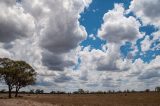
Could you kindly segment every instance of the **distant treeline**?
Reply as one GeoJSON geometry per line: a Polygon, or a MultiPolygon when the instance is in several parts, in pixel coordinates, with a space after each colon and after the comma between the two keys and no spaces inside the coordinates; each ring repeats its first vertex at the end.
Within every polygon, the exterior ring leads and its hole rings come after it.
{"type": "MultiPolygon", "coordinates": [[[[45,93],[44,90],[38,89],[35,90],[33,89],[27,92],[28,91],[21,91],[18,93],[27,94],[106,94],[121,93],[134,93],[138,92],[136,93],[147,92],[160,92],[160,87],[156,87],[154,91],[152,91],[149,89],[147,89],[143,91],[128,90],[120,91],[116,91],[112,90],[106,91],[93,91],[95,92],[91,91],[86,90],[88,91],[86,91],[82,89],[78,89],[77,91],[72,92],[58,91],[52,91],[49,93],[45,93]]],[[[9,92],[4,89],[0,91],[0,93],[6,93],[9,92]]]]}

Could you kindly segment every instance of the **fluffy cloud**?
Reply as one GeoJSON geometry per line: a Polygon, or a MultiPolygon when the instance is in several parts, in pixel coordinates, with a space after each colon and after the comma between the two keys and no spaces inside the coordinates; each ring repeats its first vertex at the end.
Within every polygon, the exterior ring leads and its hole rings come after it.
{"type": "Polygon", "coordinates": [[[57,54],[45,51],[45,52],[42,53],[42,58],[43,56],[42,60],[43,64],[49,68],[47,69],[59,71],[63,71],[65,67],[70,67],[75,65],[76,63],[76,58],[74,58],[75,56],[74,57],[75,54],[69,58],[69,56],[68,57],[67,59],[67,55],[72,55],[71,53],[65,54],[60,54],[62,55],[58,54],[57,54]]]}
{"type": "Polygon", "coordinates": [[[158,28],[157,32],[154,32],[150,35],[154,37],[153,38],[152,40],[147,34],[144,39],[141,43],[141,48],[143,53],[147,52],[145,51],[153,50],[151,51],[159,50],[159,43],[158,43],[160,40],[159,36],[159,32],[160,20],[159,22],[160,15],[159,10],[160,12],[159,4],[160,6],[160,1],[158,0],[153,0],[155,1],[149,0],[143,0],[137,1],[139,0],[133,0],[131,3],[131,4],[128,11],[131,12],[133,12],[137,18],[139,18],[142,22],[143,26],[151,25],[155,25],[153,26],[158,28]]]}
{"type": "Polygon", "coordinates": [[[90,51],[89,47],[84,49],[83,51],[79,52],[80,60],[81,58],[81,63],[79,67],[79,72],[78,74],[79,78],[78,82],[82,81],[83,83],[83,88],[85,88],[90,87],[87,89],[92,89],[90,88],[92,85],[97,87],[97,89],[106,90],[113,89],[114,87],[116,91],[117,90],[122,89],[120,90],[131,89],[142,90],[148,88],[152,89],[160,83],[158,82],[157,82],[159,75],[160,71],[159,70],[159,62],[160,56],[158,56],[153,60],[149,63],[144,63],[142,59],[137,59],[133,64],[132,60],[128,59],[122,60],[119,53],[119,48],[117,44],[107,44],[108,48],[106,51],[96,50],[94,49],[90,51]],[[140,87],[139,88],[140,85],[144,85],[140,87]]]}
{"type": "MultiPolygon", "coordinates": [[[[122,42],[126,40],[132,41],[141,34],[139,31],[140,24],[135,18],[131,16],[127,17],[125,12],[126,12],[121,4],[117,4],[113,10],[111,10],[104,15],[104,22],[101,28],[98,33],[100,37],[110,42],[103,46],[103,50],[91,50],[89,46],[83,49],[78,44],[85,39],[87,34],[84,27],[79,24],[80,13],[84,11],[84,8],[88,7],[91,2],[91,0],[21,0],[21,2],[17,3],[13,0],[1,0],[0,3],[1,12],[0,17],[0,57],[11,57],[9,58],[24,60],[31,64],[36,70],[38,72],[37,81],[37,85],[31,87],[38,87],[47,91],[50,90],[66,90],[73,91],[82,88],[88,90],[108,90],[113,88],[117,90],[122,89],[143,89],[148,86],[149,87],[153,87],[154,85],[146,85],[155,81],[156,81],[159,76],[159,62],[160,60],[158,56],[150,64],[144,63],[141,59],[137,59],[133,64],[131,59],[126,59],[122,60],[121,55],[119,50],[122,42]],[[81,62],[77,62],[78,59],[81,62]],[[140,87],[139,85],[145,85],[140,87]]],[[[159,39],[159,31],[153,33],[153,41],[159,39]]],[[[144,51],[148,50],[150,46],[143,46],[148,44],[146,43],[142,43],[143,48],[144,51]]],[[[144,42],[150,42],[151,46],[153,42],[146,37],[144,42]]],[[[155,44],[154,50],[159,48],[159,44],[155,44]]],[[[94,39],[93,35],[89,36],[94,39]]],[[[156,85],[159,83],[158,82],[154,84],[156,85]]]]}
{"type": "Polygon", "coordinates": [[[154,70],[152,69],[148,71],[141,74],[138,78],[138,79],[142,80],[147,79],[148,80],[155,77],[159,78],[160,76],[160,72],[157,71],[160,67],[158,67],[154,70]]]}
{"type": "Polygon", "coordinates": [[[67,75],[63,73],[64,74],[61,74],[54,79],[55,82],[58,83],[62,83],[67,82],[72,80],[72,77],[71,76],[67,76],[67,75]]]}
{"type": "Polygon", "coordinates": [[[128,67],[123,67],[126,65],[127,61],[123,61],[121,58],[120,49],[121,43],[125,41],[132,41],[141,36],[143,35],[139,32],[140,23],[132,16],[129,16],[127,17],[126,11],[123,6],[122,4],[115,4],[114,7],[114,9],[110,10],[106,13],[105,14],[103,18],[104,23],[102,24],[100,30],[99,28],[98,34],[101,38],[106,40],[110,43],[106,45],[108,46],[108,48],[107,52],[103,54],[105,54],[105,56],[101,57],[100,61],[98,61],[97,68],[97,70],[101,70],[102,71],[106,70],[109,71],[109,70],[115,72],[120,71],[127,71],[128,69],[128,67]]]}
{"type": "Polygon", "coordinates": [[[153,25],[160,26],[160,22],[159,17],[160,19],[160,12],[159,14],[160,8],[159,9],[160,1],[160,0],[153,0],[155,1],[151,0],[133,0],[131,3],[130,7],[130,11],[133,11],[137,17],[141,19],[144,25],[151,24],[153,25]]]}
{"type": "Polygon", "coordinates": [[[102,38],[109,41],[109,42],[114,43],[119,43],[125,40],[130,41],[134,40],[136,37],[141,35],[139,31],[140,23],[132,16],[126,17],[125,15],[125,11],[122,4],[115,4],[115,6],[113,10],[111,10],[105,14],[103,18],[104,22],[101,27],[99,31],[98,30],[98,35],[102,38]]]}
{"type": "Polygon", "coordinates": [[[160,50],[160,31],[156,31],[158,32],[153,33],[153,37],[154,35],[153,40],[154,41],[153,48],[151,49],[156,50],[160,50]],[[159,43],[154,43],[157,42],[159,43]]]}
{"type": "Polygon", "coordinates": [[[143,53],[150,50],[154,51],[159,50],[159,46],[160,42],[159,44],[160,38],[160,31],[156,31],[158,32],[155,32],[151,34],[152,38],[150,36],[146,35],[144,39],[141,43],[141,48],[143,53]]]}
{"type": "Polygon", "coordinates": [[[24,37],[28,37],[33,35],[34,31],[35,24],[34,23],[33,17],[29,14],[25,13],[24,12],[23,8],[19,7],[19,9],[16,5],[16,2],[12,1],[12,2],[8,0],[6,1],[2,0],[0,4],[0,10],[1,8],[0,17],[0,38],[1,36],[0,42],[5,42],[3,43],[14,41],[16,39],[20,39],[24,37]]]}
{"type": "Polygon", "coordinates": [[[129,68],[124,64],[127,64],[127,61],[123,61],[121,58],[121,56],[119,52],[119,45],[115,44],[107,44],[108,47],[107,50],[103,51],[99,50],[95,50],[95,49],[91,51],[89,51],[89,47],[85,49],[83,50],[85,51],[81,51],[79,55],[82,61],[81,66],[84,67],[84,66],[87,67],[88,70],[105,71],[118,72],[125,71],[129,68]]]}
{"type": "Polygon", "coordinates": [[[158,74],[159,72],[159,68],[160,66],[158,62],[160,60],[160,56],[157,56],[156,58],[149,63],[146,63],[144,62],[140,59],[137,60],[133,63],[129,65],[130,67],[128,74],[128,75],[126,73],[127,77],[129,74],[130,77],[130,75],[136,77],[137,77],[137,78],[142,80],[143,79],[148,79],[153,78],[158,76],[156,75],[160,75],[158,74]]]}
{"type": "Polygon", "coordinates": [[[10,54],[11,56],[10,52],[4,49],[0,48],[0,57],[11,57],[10,54]]]}
{"type": "Polygon", "coordinates": [[[58,71],[71,70],[77,61],[76,49],[80,42],[85,39],[87,34],[84,27],[80,25],[79,20],[80,16],[79,13],[83,12],[84,8],[88,7],[91,0],[85,0],[81,1],[77,0],[69,0],[61,1],[57,0],[53,1],[47,0],[22,0],[17,3],[16,1],[12,2],[8,0],[2,0],[0,6],[1,10],[0,21],[1,28],[0,26],[0,45],[1,49],[0,56],[3,57],[9,57],[13,59],[24,60],[31,64],[35,68],[38,73],[38,77],[37,84],[50,86],[61,82],[67,82],[71,80],[72,72],[69,77],[69,75],[62,72],[53,72],[53,71],[58,71]],[[53,76],[57,76],[54,79],[53,76]],[[46,78],[49,74],[50,76],[46,78]]]}
{"type": "Polygon", "coordinates": [[[141,44],[141,48],[143,52],[149,50],[150,50],[151,44],[154,42],[151,41],[149,36],[145,36],[145,38],[142,42],[141,44]]]}
{"type": "Polygon", "coordinates": [[[29,0],[25,1],[22,1],[22,7],[23,5],[26,11],[34,16],[37,23],[37,28],[39,39],[39,44],[42,49],[43,49],[42,54],[42,63],[50,69],[55,70],[64,70],[65,67],[69,67],[75,65],[74,61],[69,61],[72,59],[67,60],[64,57],[74,49],[76,48],[81,41],[85,39],[87,34],[84,27],[80,25],[78,19],[79,19],[79,15],[84,9],[91,1],[86,0],[82,1],[74,0],[67,0],[63,1],[55,0],[56,1],[45,0],[40,2],[36,0],[34,0],[34,3],[29,0]]]}
{"type": "Polygon", "coordinates": [[[66,1],[62,2],[58,1],[53,1],[55,2],[48,1],[47,3],[50,10],[50,11],[47,18],[46,25],[41,34],[42,36],[40,43],[41,46],[51,52],[56,53],[64,53],[68,52],[78,46],[78,43],[84,39],[85,39],[86,33],[84,27],[79,24],[78,20],[79,16],[78,16],[81,11],[82,4],[80,4],[77,0],[76,2],[72,1],[66,1]],[[51,11],[53,10],[56,10],[56,12],[51,11]]]}

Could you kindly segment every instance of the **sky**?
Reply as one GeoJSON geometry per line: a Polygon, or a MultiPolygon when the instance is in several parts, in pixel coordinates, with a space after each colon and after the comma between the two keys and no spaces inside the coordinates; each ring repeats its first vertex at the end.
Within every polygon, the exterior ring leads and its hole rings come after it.
{"type": "MultiPolygon", "coordinates": [[[[10,58],[16,60],[22,60],[27,62],[37,71],[37,80],[35,85],[29,86],[24,89],[42,89],[47,92],[54,91],[66,91],[68,92],[75,91],[80,88],[85,90],[96,91],[100,90],[104,91],[113,90],[138,90],[153,89],[157,86],[160,86],[160,19],[160,0],[85,0],[0,0],[0,58],[10,58]]],[[[0,89],[6,88],[6,84],[2,83],[0,85],[0,89]]]]}

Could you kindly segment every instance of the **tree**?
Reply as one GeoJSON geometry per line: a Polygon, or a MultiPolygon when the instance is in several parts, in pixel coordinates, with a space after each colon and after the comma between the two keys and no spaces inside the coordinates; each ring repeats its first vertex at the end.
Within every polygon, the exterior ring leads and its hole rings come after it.
{"type": "Polygon", "coordinates": [[[16,76],[15,75],[16,73],[14,69],[13,71],[14,67],[13,69],[14,65],[14,61],[7,58],[0,58],[0,76],[5,82],[8,86],[9,98],[11,98],[11,92],[14,87],[14,80],[16,76]]]}
{"type": "Polygon", "coordinates": [[[31,94],[34,94],[35,93],[34,89],[32,89],[28,92],[31,94]]]}
{"type": "Polygon", "coordinates": [[[145,92],[150,92],[150,89],[146,89],[145,92]]]}
{"type": "Polygon", "coordinates": [[[82,89],[78,89],[78,93],[80,94],[84,94],[86,92],[82,89]]]}
{"type": "Polygon", "coordinates": [[[156,92],[160,92],[160,87],[156,87],[155,90],[156,92]]]}
{"type": "Polygon", "coordinates": [[[28,64],[24,61],[15,61],[15,65],[16,77],[14,81],[15,89],[16,87],[16,92],[15,97],[19,96],[18,95],[19,90],[23,87],[26,87],[27,85],[31,85],[35,83],[36,79],[36,73],[34,69],[28,64]]]}
{"type": "Polygon", "coordinates": [[[56,92],[55,91],[51,91],[50,94],[56,94],[56,92]]]}
{"type": "Polygon", "coordinates": [[[34,91],[36,92],[34,93],[39,94],[43,94],[45,92],[42,90],[38,89],[34,91]]]}
{"type": "Polygon", "coordinates": [[[0,92],[1,93],[5,93],[7,91],[4,89],[3,88],[0,92]]]}
{"type": "Polygon", "coordinates": [[[36,80],[36,73],[35,71],[30,65],[23,61],[14,61],[10,59],[6,58],[0,58],[0,76],[5,82],[8,86],[9,92],[9,98],[11,98],[11,92],[14,87],[16,88],[16,92],[15,97],[17,97],[18,93],[21,88],[26,86],[29,85],[34,84],[36,80]]]}

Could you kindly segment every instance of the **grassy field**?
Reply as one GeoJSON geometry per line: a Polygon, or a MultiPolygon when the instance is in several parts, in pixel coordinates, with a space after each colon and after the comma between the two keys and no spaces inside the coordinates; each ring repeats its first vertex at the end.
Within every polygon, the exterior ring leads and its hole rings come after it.
{"type": "MultiPolygon", "coordinates": [[[[69,95],[65,94],[61,95],[55,94],[41,94],[35,95],[37,94],[29,95],[23,95],[23,97],[19,99],[22,100],[33,101],[36,103],[45,104],[49,104],[52,106],[160,106],[160,93],[151,92],[149,93],[133,93],[121,94],[123,93],[115,94],[73,94],[69,95]]],[[[28,106],[37,106],[32,104],[30,105],[25,105],[28,106]]],[[[30,103],[32,103],[31,101],[30,103]]],[[[44,104],[43,106],[45,106],[44,104]]]]}

